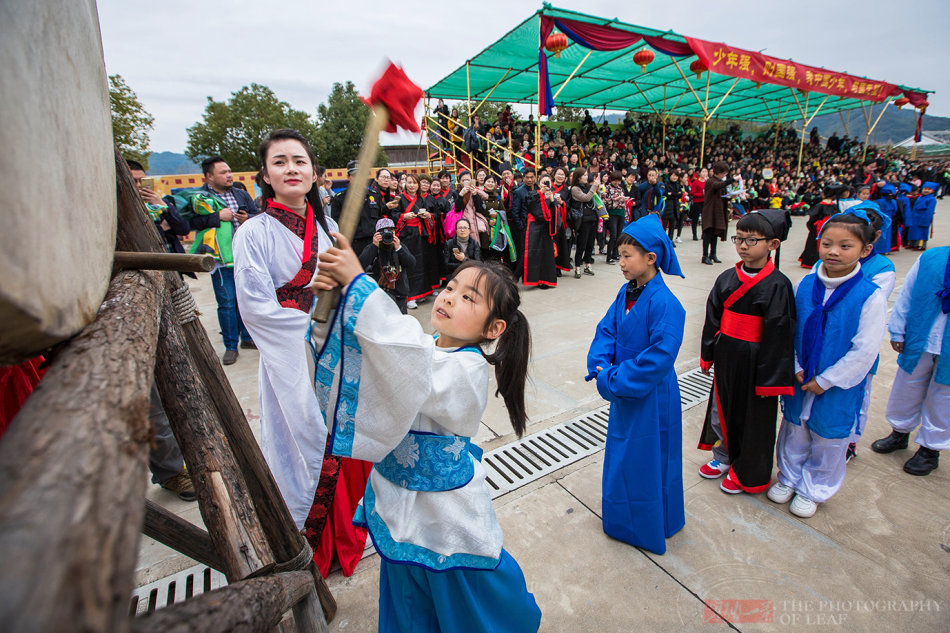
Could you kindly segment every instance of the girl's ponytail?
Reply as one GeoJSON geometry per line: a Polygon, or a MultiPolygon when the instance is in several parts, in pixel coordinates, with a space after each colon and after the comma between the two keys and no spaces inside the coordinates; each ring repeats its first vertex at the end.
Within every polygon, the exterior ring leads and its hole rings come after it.
{"type": "Polygon", "coordinates": [[[510,270],[498,263],[467,260],[456,269],[455,275],[468,268],[475,268],[477,272],[476,282],[484,278],[486,294],[490,303],[490,309],[487,324],[499,319],[506,321],[506,329],[494,342],[493,352],[484,354],[487,362],[495,367],[496,387],[495,396],[501,395],[505,403],[513,429],[519,437],[524,433],[527,423],[527,416],[524,394],[531,343],[530,329],[526,317],[519,311],[520,299],[516,282],[510,270]]]}
{"type": "Polygon", "coordinates": [[[504,400],[512,426],[517,436],[521,437],[525,430],[527,422],[527,416],[524,396],[531,342],[530,329],[527,320],[519,310],[515,309],[513,313],[507,316],[499,316],[507,321],[506,331],[498,338],[493,353],[485,355],[487,361],[495,366],[496,388],[496,396],[500,394],[504,400]]]}

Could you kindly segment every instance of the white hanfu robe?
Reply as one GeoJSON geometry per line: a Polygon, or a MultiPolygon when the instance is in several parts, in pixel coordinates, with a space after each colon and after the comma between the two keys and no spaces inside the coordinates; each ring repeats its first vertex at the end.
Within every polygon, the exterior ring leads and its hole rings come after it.
{"type": "Polygon", "coordinates": [[[312,338],[318,354],[316,389],[334,434],[332,442],[334,454],[376,463],[355,521],[364,520],[378,551],[386,560],[417,565],[436,571],[451,569],[495,569],[501,558],[503,536],[493,508],[478,450],[468,440],[476,433],[487,402],[489,367],[481,352],[474,348],[439,348],[414,318],[400,314],[396,304],[368,277],[362,274],[345,289],[339,309],[329,325],[313,325],[312,338]],[[405,469],[408,477],[421,477],[421,489],[410,489],[381,475],[379,463],[392,453],[391,463],[405,469]],[[454,484],[443,480],[445,472],[464,467],[469,474],[454,484]],[[433,435],[442,436],[444,443],[436,447],[425,441],[433,435]]]}
{"type": "MultiPolygon", "coordinates": [[[[313,388],[308,335],[311,319],[308,313],[294,307],[284,307],[277,298],[277,290],[295,278],[301,269],[304,241],[272,216],[263,213],[246,221],[233,240],[235,284],[242,317],[260,353],[259,386],[262,451],[298,529],[302,529],[312,506],[321,471],[327,438],[327,428],[313,388]]],[[[331,247],[331,239],[319,224],[315,222],[320,253],[331,247]]],[[[338,229],[334,221],[326,219],[331,232],[338,229]]]]}

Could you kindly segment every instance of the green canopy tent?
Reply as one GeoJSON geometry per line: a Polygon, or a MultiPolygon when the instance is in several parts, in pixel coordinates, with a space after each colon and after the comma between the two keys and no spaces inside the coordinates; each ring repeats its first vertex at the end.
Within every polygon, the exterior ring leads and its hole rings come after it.
{"type": "Polygon", "coordinates": [[[922,115],[927,106],[928,91],[809,66],[726,45],[557,8],[544,3],[544,7],[428,89],[428,97],[460,100],[475,101],[480,102],[538,103],[540,114],[550,114],[550,105],[652,113],[661,117],[664,126],[671,116],[703,119],[703,146],[707,125],[713,118],[775,124],[801,119],[803,145],[805,128],[819,112],[838,112],[861,108],[866,125],[865,143],[888,105],[896,101],[898,106],[910,103],[922,115]],[[649,59],[642,69],[637,67],[643,56],[649,59]],[[881,106],[875,117],[874,106],[881,106]]]}

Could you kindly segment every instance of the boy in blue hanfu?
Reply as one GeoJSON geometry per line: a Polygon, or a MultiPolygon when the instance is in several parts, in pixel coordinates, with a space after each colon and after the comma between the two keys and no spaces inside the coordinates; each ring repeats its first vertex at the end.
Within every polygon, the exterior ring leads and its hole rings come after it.
{"type": "Polygon", "coordinates": [[[918,450],[903,466],[906,473],[923,477],[938,467],[939,451],[950,449],[950,328],[946,328],[950,306],[950,247],[940,247],[923,254],[908,272],[893,310],[888,326],[892,348],[899,353],[898,366],[885,415],[893,430],[890,435],[873,443],[871,448],[880,454],[908,448],[908,436],[915,428],[921,427],[916,436],[918,450]]]}
{"type": "Polygon", "coordinates": [[[602,503],[603,530],[610,536],[658,554],[666,553],[666,539],[678,532],[685,524],[682,473],[682,418],[680,394],[673,366],[683,339],[685,310],[666,285],[658,270],[683,277],[673,246],[657,216],[650,214],[628,225],[618,238],[619,266],[627,282],[598,326],[588,354],[588,380],[595,379],[599,393],[611,403],[604,463],[602,503]]]}

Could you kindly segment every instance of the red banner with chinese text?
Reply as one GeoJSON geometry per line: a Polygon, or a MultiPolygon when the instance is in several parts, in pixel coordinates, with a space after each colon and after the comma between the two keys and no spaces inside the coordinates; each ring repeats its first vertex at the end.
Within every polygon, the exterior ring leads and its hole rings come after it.
{"type": "Polygon", "coordinates": [[[870,80],[773,57],[723,44],[687,37],[688,44],[709,70],[715,73],[764,83],[781,85],[800,90],[818,92],[835,96],[881,102],[889,97],[898,95],[902,92],[898,86],[886,82],[870,80]]]}

